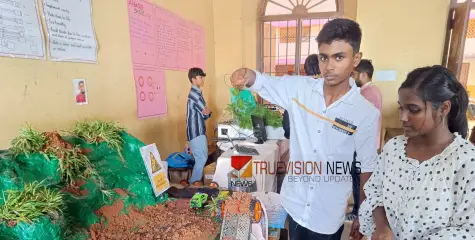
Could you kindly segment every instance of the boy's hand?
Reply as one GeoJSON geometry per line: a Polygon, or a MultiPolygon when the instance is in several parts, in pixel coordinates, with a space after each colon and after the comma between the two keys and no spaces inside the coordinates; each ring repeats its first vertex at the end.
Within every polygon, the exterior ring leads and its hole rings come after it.
{"type": "Polygon", "coordinates": [[[250,69],[246,68],[242,68],[237,70],[231,75],[231,83],[233,87],[237,89],[242,90],[246,87],[249,87],[253,85],[256,78],[256,75],[254,71],[250,69]]]}
{"type": "Polygon", "coordinates": [[[205,107],[202,112],[204,115],[210,115],[211,114],[211,110],[207,107],[205,107]]]}

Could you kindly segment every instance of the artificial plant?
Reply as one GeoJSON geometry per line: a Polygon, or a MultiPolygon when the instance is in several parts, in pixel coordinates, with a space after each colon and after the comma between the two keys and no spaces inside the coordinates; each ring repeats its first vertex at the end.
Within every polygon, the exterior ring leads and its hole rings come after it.
{"type": "Polygon", "coordinates": [[[256,116],[264,118],[264,122],[266,126],[271,126],[275,128],[282,126],[282,115],[278,112],[269,110],[264,104],[258,104],[254,106],[254,104],[242,98],[240,94],[240,90],[233,88],[231,90],[232,97],[236,98],[236,101],[233,101],[227,106],[226,111],[232,115],[233,119],[238,126],[243,129],[253,129],[251,116],[256,116]]]}

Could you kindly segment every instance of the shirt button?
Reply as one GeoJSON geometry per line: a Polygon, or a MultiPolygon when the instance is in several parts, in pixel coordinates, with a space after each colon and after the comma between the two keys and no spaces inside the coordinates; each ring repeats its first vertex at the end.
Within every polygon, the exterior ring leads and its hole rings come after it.
{"type": "Polygon", "coordinates": [[[311,190],[313,190],[313,187],[310,187],[311,190]]]}
{"type": "Polygon", "coordinates": [[[324,110],[323,113],[326,113],[326,110],[324,110]]]}
{"type": "Polygon", "coordinates": [[[310,207],[310,204],[307,204],[307,207],[310,207]]]}
{"type": "Polygon", "coordinates": [[[314,153],[318,152],[316,151],[318,150],[314,150],[314,153]]]}
{"type": "Polygon", "coordinates": [[[321,130],[316,131],[319,133],[321,133],[321,130]]]}

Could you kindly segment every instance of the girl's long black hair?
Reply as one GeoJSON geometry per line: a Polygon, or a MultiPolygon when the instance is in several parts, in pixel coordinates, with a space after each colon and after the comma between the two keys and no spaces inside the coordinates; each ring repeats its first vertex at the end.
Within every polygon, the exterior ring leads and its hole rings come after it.
{"type": "Polygon", "coordinates": [[[433,108],[438,109],[444,101],[451,101],[451,108],[448,117],[448,125],[450,132],[454,133],[457,132],[466,140],[468,133],[468,123],[466,114],[469,102],[467,92],[461,83],[456,79],[455,75],[446,68],[441,66],[436,65],[431,67],[425,67],[416,69],[409,73],[406,79],[399,88],[411,88],[416,90],[423,101],[432,103],[433,108]]]}

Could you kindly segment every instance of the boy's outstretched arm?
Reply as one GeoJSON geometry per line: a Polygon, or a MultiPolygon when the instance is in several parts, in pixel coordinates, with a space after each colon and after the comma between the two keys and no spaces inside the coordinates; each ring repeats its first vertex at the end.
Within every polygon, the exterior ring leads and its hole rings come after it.
{"type": "Polygon", "coordinates": [[[247,88],[255,92],[268,101],[278,105],[286,109],[289,107],[292,98],[295,91],[301,82],[309,78],[305,76],[288,76],[288,75],[280,77],[274,76],[269,76],[247,68],[242,68],[237,70],[232,74],[231,79],[232,86],[238,89],[242,89],[247,88]]]}

